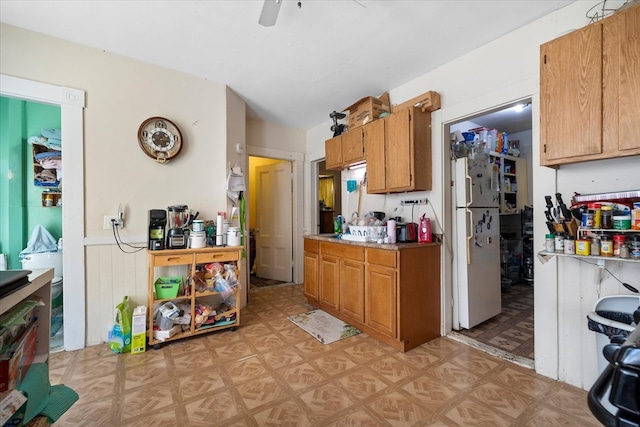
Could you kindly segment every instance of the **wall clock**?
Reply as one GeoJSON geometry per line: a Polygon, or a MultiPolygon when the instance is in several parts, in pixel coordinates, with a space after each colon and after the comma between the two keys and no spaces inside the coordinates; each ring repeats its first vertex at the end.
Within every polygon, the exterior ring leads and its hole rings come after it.
{"type": "Polygon", "coordinates": [[[138,142],[141,148],[147,155],[155,160],[159,163],[165,163],[177,156],[182,149],[183,141],[181,133],[178,127],[170,120],[160,117],[153,117],[144,121],[140,126],[138,130],[138,142]]]}

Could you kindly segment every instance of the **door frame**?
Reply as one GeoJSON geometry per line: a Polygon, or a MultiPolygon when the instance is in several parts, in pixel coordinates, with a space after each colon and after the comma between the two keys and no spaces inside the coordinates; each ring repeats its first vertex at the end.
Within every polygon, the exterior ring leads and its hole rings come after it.
{"type": "Polygon", "coordinates": [[[64,350],[69,351],[85,348],[86,339],[85,272],[84,228],[84,195],[83,110],[85,106],[85,91],[61,86],[52,85],[0,74],[0,96],[59,106],[61,110],[61,131],[66,149],[62,161],[62,171],[65,188],[62,222],[64,245],[63,267],[64,273],[63,281],[64,331],[64,350]]]}
{"type": "MultiPolygon", "coordinates": [[[[287,161],[291,162],[293,178],[292,187],[292,224],[293,240],[292,244],[293,256],[293,282],[297,284],[303,283],[303,234],[303,222],[304,214],[303,193],[304,181],[303,177],[304,167],[304,154],[300,153],[247,145],[246,149],[247,157],[260,157],[287,161]]],[[[247,206],[247,218],[249,218],[250,210],[250,206],[247,206]]],[[[250,187],[248,191],[254,191],[250,187]]]]}
{"type": "MultiPolygon", "coordinates": [[[[521,101],[534,102],[534,97],[531,93],[526,95],[503,101],[499,104],[489,107],[485,107],[474,112],[469,112],[459,117],[450,119],[442,122],[443,140],[449,141],[450,127],[461,122],[471,121],[484,115],[507,108],[512,105],[521,101]]],[[[450,304],[451,309],[450,324],[450,328],[447,328],[447,333],[453,330],[460,330],[459,308],[458,303],[460,300],[458,290],[459,277],[455,264],[456,251],[453,247],[454,258],[451,268],[452,285],[448,293],[452,301],[443,301],[445,306],[450,304]]],[[[455,214],[456,210],[455,201],[455,188],[452,184],[449,188],[443,188],[443,193],[449,200],[446,205],[450,211],[444,214],[449,218],[454,218],[450,223],[452,225],[452,241],[456,243],[458,230],[455,224],[455,214]]],[[[454,182],[454,161],[452,157],[451,145],[449,142],[444,150],[443,155],[445,176],[449,178],[444,180],[444,182],[454,182]]],[[[533,117],[532,119],[532,129],[533,127],[533,117]]]]}

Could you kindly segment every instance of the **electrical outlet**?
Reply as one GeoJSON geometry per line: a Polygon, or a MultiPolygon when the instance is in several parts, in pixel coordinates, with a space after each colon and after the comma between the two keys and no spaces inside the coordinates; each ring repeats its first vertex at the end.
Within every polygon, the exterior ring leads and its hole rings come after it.
{"type": "Polygon", "coordinates": [[[402,200],[401,203],[402,206],[421,205],[425,205],[427,203],[427,199],[425,198],[421,198],[417,199],[412,199],[402,200]]]}
{"type": "Polygon", "coordinates": [[[121,228],[125,227],[124,226],[124,223],[122,219],[118,219],[118,216],[111,216],[105,215],[103,218],[103,229],[106,230],[111,230],[112,228],[112,220],[115,221],[115,225],[116,225],[121,228]]]}

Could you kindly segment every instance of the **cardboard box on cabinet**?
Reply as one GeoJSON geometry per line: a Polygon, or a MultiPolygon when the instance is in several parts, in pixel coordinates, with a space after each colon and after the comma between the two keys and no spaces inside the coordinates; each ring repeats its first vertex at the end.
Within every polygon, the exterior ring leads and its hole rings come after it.
{"type": "Polygon", "coordinates": [[[394,113],[408,107],[415,106],[419,107],[424,111],[432,112],[437,110],[441,108],[441,101],[439,93],[434,91],[429,91],[422,94],[400,104],[393,105],[392,110],[394,113]]]}
{"type": "Polygon", "coordinates": [[[369,96],[363,98],[345,109],[344,111],[348,111],[349,115],[349,125],[348,129],[349,131],[379,118],[381,114],[385,112],[390,113],[390,106],[388,102],[388,98],[383,97],[379,98],[369,96]]]}

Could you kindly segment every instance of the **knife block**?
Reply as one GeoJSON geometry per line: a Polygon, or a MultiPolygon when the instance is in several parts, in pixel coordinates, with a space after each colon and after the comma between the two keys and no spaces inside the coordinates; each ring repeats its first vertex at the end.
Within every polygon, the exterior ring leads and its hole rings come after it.
{"type": "Polygon", "coordinates": [[[569,221],[565,221],[562,223],[553,223],[555,233],[565,233],[565,227],[566,225],[566,230],[568,230],[568,234],[575,239],[577,236],[578,224],[573,220],[569,221]],[[564,222],[564,227],[563,225],[564,222]]]}

